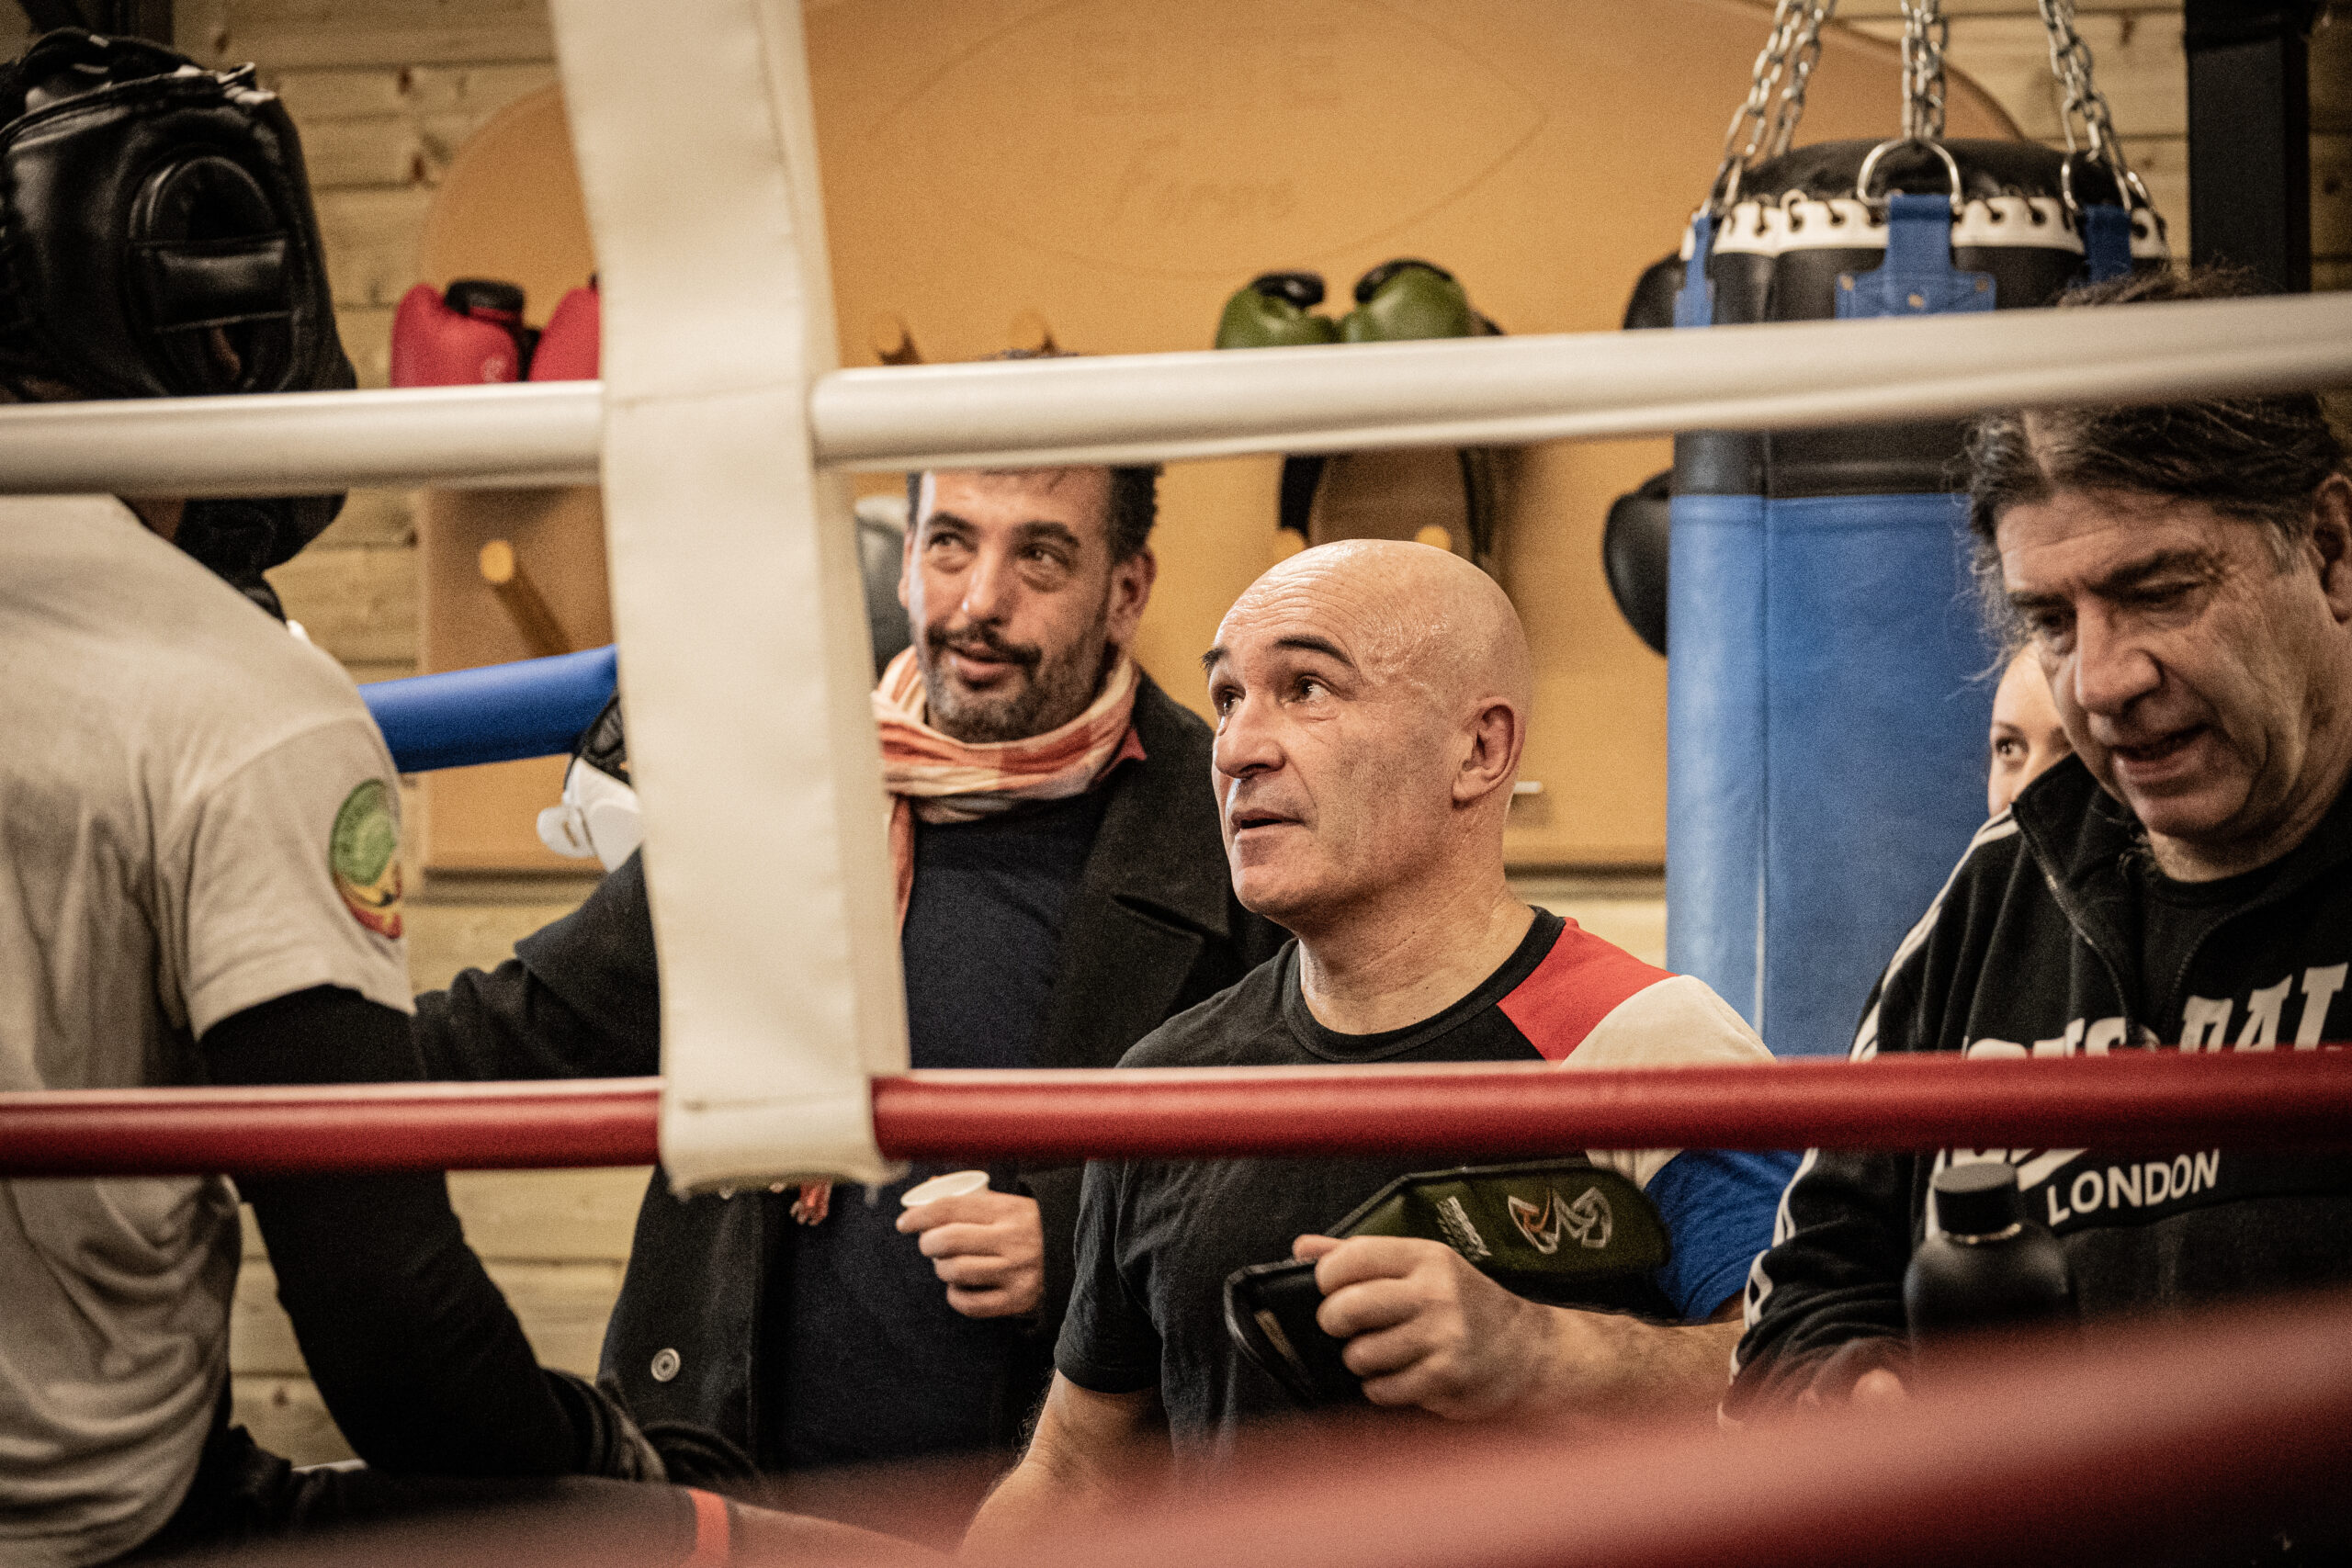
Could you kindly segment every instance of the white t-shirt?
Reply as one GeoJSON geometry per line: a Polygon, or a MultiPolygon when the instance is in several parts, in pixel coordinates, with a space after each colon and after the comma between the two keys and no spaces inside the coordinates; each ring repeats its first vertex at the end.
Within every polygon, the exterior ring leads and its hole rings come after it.
{"type": "MultiPolygon", "coordinates": [[[[277,997],[337,985],[403,1011],[411,1006],[400,927],[397,788],[388,751],[345,672],[106,497],[0,498],[0,1090],[193,1084],[205,1081],[194,1042],[220,1021],[277,997]]],[[[226,1179],[218,1178],[0,1182],[0,1559],[15,1568],[82,1568],[135,1547],[168,1519],[189,1484],[227,1374],[229,1312],[240,1256],[236,1199],[226,1179]]]]}

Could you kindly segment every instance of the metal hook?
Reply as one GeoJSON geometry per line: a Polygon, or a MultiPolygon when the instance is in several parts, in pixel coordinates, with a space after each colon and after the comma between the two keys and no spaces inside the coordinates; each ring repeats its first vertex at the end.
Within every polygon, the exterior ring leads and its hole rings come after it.
{"type": "Polygon", "coordinates": [[[1960,212],[1965,204],[1962,177],[1955,158],[1940,141],[1916,138],[1897,138],[1878,143],[1865,157],[1858,176],[1855,193],[1858,199],[1868,205],[1876,200],[1870,193],[1871,180],[1882,157],[1890,150],[1906,146],[1923,147],[1935,153],[1945,165],[1951,180],[1951,200],[1954,212],[1960,212]]]}

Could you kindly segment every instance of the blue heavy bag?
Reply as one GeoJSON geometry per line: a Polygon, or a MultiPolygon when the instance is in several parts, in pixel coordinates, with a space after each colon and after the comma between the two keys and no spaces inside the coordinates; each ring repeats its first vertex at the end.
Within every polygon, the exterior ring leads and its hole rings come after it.
{"type": "MultiPolygon", "coordinates": [[[[1971,583],[1965,535],[1961,421],[1770,433],[1690,432],[1676,439],[1668,583],[1668,964],[1711,984],[1783,1055],[1843,1052],[1877,973],[1930,903],[1982,818],[1995,648],[1984,634],[1971,583]]],[[[1814,144],[1756,165],[1720,223],[1702,214],[1685,242],[1677,327],[2042,307],[2070,284],[2163,259],[2162,235],[2146,213],[2074,206],[2061,183],[2064,154],[2023,142],[1964,141],[1814,144]]]]}

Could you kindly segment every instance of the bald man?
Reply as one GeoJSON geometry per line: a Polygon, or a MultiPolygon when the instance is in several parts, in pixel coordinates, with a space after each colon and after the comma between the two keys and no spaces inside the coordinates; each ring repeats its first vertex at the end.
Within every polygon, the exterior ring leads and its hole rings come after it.
{"type": "MultiPolygon", "coordinates": [[[[1762,1043],[1702,982],[1662,972],[1515,897],[1504,879],[1503,829],[1532,706],[1530,656],[1515,611],[1492,581],[1452,554],[1415,544],[1355,541],[1306,550],[1265,574],[1234,604],[1204,661],[1217,726],[1213,764],[1229,869],[1238,900],[1296,939],[1233,988],[1171,1020],[1135,1046],[1122,1065],[1173,1067],[1544,1060],[1567,1068],[1768,1060],[1762,1043]]],[[[1545,1306],[1506,1293],[1442,1243],[1378,1236],[1336,1241],[1318,1234],[1398,1175],[1453,1163],[1431,1156],[1096,1162],[1084,1178],[1077,1291],[1057,1347],[1057,1372],[1028,1453],[975,1524],[975,1540],[1007,1547],[1043,1515],[1117,1501],[1140,1438],[1188,1462],[1211,1455],[1250,1418],[1294,1408],[1276,1384],[1236,1350],[1222,1322],[1222,1283],[1234,1269],[1294,1255],[1318,1259],[1319,1325],[1339,1338],[1371,1402],[1457,1419],[1559,1418],[1713,1406],[1736,1333],[1737,1295],[1793,1163],[1781,1155],[1568,1150],[1639,1182],[1667,1221],[1674,1251],[1655,1280],[1657,1320],[1545,1306]]]]}

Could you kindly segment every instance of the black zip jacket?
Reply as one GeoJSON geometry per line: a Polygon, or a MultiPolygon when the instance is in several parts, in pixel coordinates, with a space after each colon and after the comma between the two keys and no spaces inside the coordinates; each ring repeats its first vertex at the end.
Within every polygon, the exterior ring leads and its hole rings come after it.
{"type": "MultiPolygon", "coordinates": [[[[2177,1043],[2185,1049],[2301,1049],[2352,1035],[2352,789],[2245,903],[2211,910],[2175,975],[2141,975],[2141,841],[2134,819],[2072,758],[2052,769],[1978,833],[1936,903],[1903,941],[1868,1002],[1851,1055],[1858,1063],[1883,1053],[1963,1052],[1972,1056],[2062,1055],[2177,1043]]],[[[2077,1149],[1949,1151],[1926,1156],[1810,1150],[1786,1193],[1771,1246],[1752,1269],[1727,1413],[1805,1392],[1841,1396],[1862,1371],[1905,1359],[1901,1276],[1925,1229],[1925,1201],[1933,1172],[1953,1159],[2005,1158],[2015,1165],[2030,1212],[2055,1233],[2068,1257],[2085,1318],[2159,1313],[2240,1296],[2352,1280],[2352,1157],[2204,1148],[2125,1155],[2077,1149]]]]}
{"type": "MultiPolygon", "coordinates": [[[[1103,818],[1066,916],[1059,967],[1036,1054],[1039,1066],[1110,1066],[1159,1023],[1232,984],[1279,947],[1286,933],[1240,908],[1231,892],[1218,829],[1206,726],[1143,678],[1133,716],[1147,757],[1111,776],[1103,818]]],[[[624,1284],[606,1330],[600,1380],[617,1387],[639,1421],[684,1421],[715,1429],[755,1455],[781,1413],[761,1408],[763,1382],[758,1363],[766,1296],[784,1288],[769,1264],[791,1254],[790,1194],[755,1190],[678,1200],[658,1170],[640,1208],[624,1284]]],[[[418,996],[413,1028],[428,1077],[465,1080],[650,1076],[659,1072],[659,1000],[652,926],[640,860],[634,856],[604,880],[579,910],[516,944],[516,957],[491,971],[464,971],[446,991],[418,996]]],[[[1038,1201],[1044,1242],[1045,1296],[998,1403],[993,1439],[1011,1447],[1051,1377],[1051,1354],[1072,1287],[1081,1164],[994,1168],[998,1187],[1016,1186],[1038,1201]]]]}

